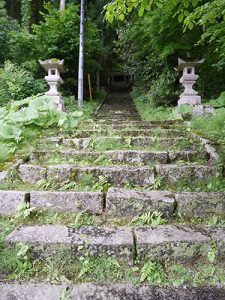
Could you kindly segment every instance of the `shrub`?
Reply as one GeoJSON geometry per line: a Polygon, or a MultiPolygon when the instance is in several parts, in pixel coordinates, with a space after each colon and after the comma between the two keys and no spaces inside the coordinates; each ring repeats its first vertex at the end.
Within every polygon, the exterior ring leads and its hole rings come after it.
{"type": "Polygon", "coordinates": [[[178,93],[176,92],[174,87],[176,79],[176,75],[175,73],[168,70],[164,70],[151,84],[149,94],[149,100],[157,106],[165,106],[167,105],[174,104],[177,99],[178,93]]]}
{"type": "Polygon", "coordinates": [[[0,106],[4,105],[10,100],[17,100],[25,98],[42,92],[46,89],[46,85],[43,80],[35,79],[31,73],[23,68],[19,68],[10,61],[6,61],[3,68],[0,69],[0,106]]]}

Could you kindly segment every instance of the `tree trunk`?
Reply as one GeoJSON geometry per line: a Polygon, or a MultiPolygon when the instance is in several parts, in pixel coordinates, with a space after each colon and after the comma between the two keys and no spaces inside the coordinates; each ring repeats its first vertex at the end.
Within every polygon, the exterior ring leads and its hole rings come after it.
{"type": "Polygon", "coordinates": [[[60,0],[60,9],[61,11],[65,10],[66,2],[66,0],[60,0]]]}

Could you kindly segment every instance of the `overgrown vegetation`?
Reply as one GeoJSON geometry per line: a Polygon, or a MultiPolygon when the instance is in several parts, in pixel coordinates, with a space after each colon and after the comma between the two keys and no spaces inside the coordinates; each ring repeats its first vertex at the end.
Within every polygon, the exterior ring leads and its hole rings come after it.
{"type": "Polygon", "coordinates": [[[15,153],[20,146],[26,146],[31,140],[33,141],[39,138],[43,129],[48,129],[46,128],[72,130],[78,125],[78,117],[82,115],[82,112],[77,111],[69,114],[56,110],[55,105],[53,100],[45,96],[37,96],[28,98],[22,101],[13,101],[0,109],[0,122],[1,126],[0,133],[0,144],[1,152],[0,161],[3,162],[9,160],[11,156],[15,153]]]}

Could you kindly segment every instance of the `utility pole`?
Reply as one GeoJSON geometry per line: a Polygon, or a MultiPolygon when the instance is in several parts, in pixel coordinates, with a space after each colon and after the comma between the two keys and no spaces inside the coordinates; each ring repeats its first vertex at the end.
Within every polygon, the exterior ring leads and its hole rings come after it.
{"type": "Polygon", "coordinates": [[[78,106],[81,107],[82,107],[83,103],[83,90],[84,72],[84,0],[81,0],[80,17],[80,35],[79,54],[79,62],[78,81],[78,106]]]}

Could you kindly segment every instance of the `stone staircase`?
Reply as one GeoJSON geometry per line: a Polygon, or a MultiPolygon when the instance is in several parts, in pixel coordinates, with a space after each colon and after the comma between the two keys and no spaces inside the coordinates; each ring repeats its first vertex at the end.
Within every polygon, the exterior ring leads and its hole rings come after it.
{"type": "MultiPolygon", "coordinates": [[[[142,122],[128,94],[111,94],[100,108],[93,121],[85,121],[76,132],[65,132],[56,137],[44,137],[26,162],[21,162],[16,169],[18,188],[0,191],[0,215],[5,216],[14,216],[19,205],[26,203],[29,208],[41,213],[50,212],[57,213],[63,216],[60,222],[49,221],[43,223],[40,217],[31,221],[23,221],[4,239],[7,247],[15,247],[19,242],[28,245],[31,257],[41,260],[47,260],[61,253],[72,260],[83,259],[87,256],[96,258],[109,257],[127,265],[129,270],[150,261],[163,264],[184,264],[193,265],[204,260],[213,248],[219,263],[223,262],[225,255],[225,227],[221,224],[217,226],[209,226],[207,220],[211,217],[223,217],[225,213],[225,191],[205,191],[198,186],[207,186],[221,174],[212,153],[201,142],[199,138],[191,133],[183,123],[178,121],[150,122],[142,122]],[[93,216],[91,224],[68,224],[67,219],[70,213],[93,216]],[[141,216],[148,213],[158,217],[161,222],[145,224],[140,222],[141,216]],[[200,220],[196,224],[192,220],[200,220]]],[[[57,285],[30,281],[20,284],[16,282],[6,283],[3,276],[3,281],[0,285],[0,299],[113,299],[225,299],[225,290],[222,285],[197,287],[191,286],[173,286],[142,284],[137,285],[116,283],[109,285],[99,285],[98,281],[86,284],[83,279],[75,285],[72,281],[57,285]],[[68,298],[63,293],[68,290],[68,298]]]]}

